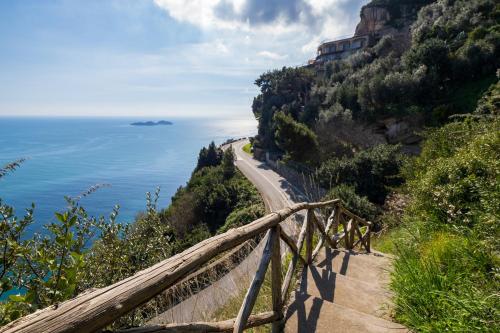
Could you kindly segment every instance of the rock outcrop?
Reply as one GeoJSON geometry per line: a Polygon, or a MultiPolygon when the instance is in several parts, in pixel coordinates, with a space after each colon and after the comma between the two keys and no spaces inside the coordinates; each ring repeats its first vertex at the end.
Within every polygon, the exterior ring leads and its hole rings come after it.
{"type": "Polygon", "coordinates": [[[376,33],[388,28],[386,27],[391,18],[389,11],[385,8],[381,7],[374,7],[366,6],[362,8],[361,15],[361,19],[359,23],[356,28],[355,36],[367,35],[376,33]]]}
{"type": "Polygon", "coordinates": [[[399,4],[395,1],[384,4],[374,4],[370,3],[362,8],[360,16],[360,21],[356,28],[355,36],[359,36],[370,35],[375,42],[385,35],[392,35],[398,46],[404,49],[409,47],[411,38],[410,33],[410,26],[415,19],[419,9],[427,2],[423,0],[414,4],[399,4]]]}

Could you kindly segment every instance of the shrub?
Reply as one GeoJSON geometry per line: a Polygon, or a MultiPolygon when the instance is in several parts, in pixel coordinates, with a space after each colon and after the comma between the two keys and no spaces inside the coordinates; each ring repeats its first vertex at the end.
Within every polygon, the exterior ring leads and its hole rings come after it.
{"type": "Polygon", "coordinates": [[[428,39],[409,50],[404,56],[403,61],[406,67],[412,70],[424,65],[432,71],[436,72],[441,79],[445,79],[447,75],[449,75],[450,70],[449,47],[443,39],[434,38],[432,39],[428,39]]]}
{"type": "Polygon", "coordinates": [[[400,184],[401,180],[398,176],[400,167],[402,162],[399,152],[399,146],[380,145],[373,148],[359,152],[352,158],[345,157],[341,158],[333,158],[322,164],[318,171],[318,179],[320,179],[320,184],[325,188],[330,189],[341,184],[347,184],[354,187],[358,195],[367,197],[371,202],[383,204],[386,196],[389,192],[389,187],[400,184]]]}
{"type": "Polygon", "coordinates": [[[404,173],[409,180],[407,188],[411,197],[411,202],[403,219],[404,225],[393,240],[395,251],[398,258],[395,262],[391,285],[395,293],[396,318],[417,332],[497,332],[499,325],[498,266],[499,234],[498,220],[500,203],[500,189],[498,183],[500,164],[500,135],[498,119],[474,121],[467,119],[460,122],[451,123],[439,129],[428,131],[421,155],[404,168],[404,173]]]}
{"type": "Polygon", "coordinates": [[[262,204],[256,204],[236,210],[235,210],[227,217],[224,225],[219,229],[219,233],[223,233],[229,230],[229,229],[238,227],[244,225],[260,218],[265,215],[265,210],[262,204]]]}
{"type": "Polygon", "coordinates": [[[276,125],[276,130],[275,134],[277,146],[285,152],[293,161],[308,163],[314,163],[318,158],[318,144],[316,134],[305,125],[297,122],[291,117],[282,112],[277,112],[274,118],[276,125]]]}
{"type": "Polygon", "coordinates": [[[465,228],[463,232],[471,228],[484,239],[488,239],[490,244],[495,243],[495,239],[499,234],[498,221],[500,202],[500,190],[498,182],[498,172],[500,168],[500,135],[498,121],[487,123],[483,121],[473,125],[467,122],[448,125],[434,132],[424,146],[422,156],[418,158],[413,169],[415,174],[408,184],[413,196],[412,212],[425,221],[431,223],[446,224],[455,228],[465,228]]]}
{"type": "MultiPolygon", "coordinates": [[[[493,115],[498,116],[500,115],[500,80],[491,86],[481,99],[479,101],[477,107],[475,111],[476,114],[489,114],[493,115]]],[[[497,73],[500,74],[500,71],[497,73]]]]}
{"type": "MultiPolygon", "coordinates": [[[[263,147],[269,149],[276,149],[274,135],[275,133],[273,121],[275,113],[284,109],[297,121],[303,109],[306,105],[307,95],[314,81],[314,72],[307,68],[302,67],[294,68],[283,67],[282,69],[264,73],[254,82],[260,89],[260,94],[253,100],[252,109],[254,114],[259,123],[258,143],[263,147]]],[[[314,117],[314,110],[308,109],[309,116],[304,118],[314,117]]]]}
{"type": "Polygon", "coordinates": [[[232,146],[231,146],[225,150],[223,154],[222,160],[222,164],[224,177],[225,179],[229,179],[235,175],[236,169],[236,168],[234,164],[235,160],[234,150],[233,152],[232,146]]]}
{"type": "Polygon", "coordinates": [[[335,187],[330,190],[325,197],[324,200],[341,199],[346,208],[369,221],[374,221],[377,216],[379,211],[378,208],[365,197],[357,195],[353,187],[343,184],[335,187]]]}

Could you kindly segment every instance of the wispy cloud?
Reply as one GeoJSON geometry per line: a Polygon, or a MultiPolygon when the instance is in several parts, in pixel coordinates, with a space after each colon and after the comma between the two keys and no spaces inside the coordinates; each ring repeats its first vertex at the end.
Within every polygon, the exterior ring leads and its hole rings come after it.
{"type": "Polygon", "coordinates": [[[268,51],[262,51],[257,54],[262,57],[271,59],[276,60],[283,60],[287,58],[289,56],[287,55],[281,55],[277,53],[268,51]]]}
{"type": "Polygon", "coordinates": [[[284,66],[298,66],[315,56],[316,47],[322,40],[352,34],[359,19],[359,9],[370,0],[91,0],[81,9],[71,1],[54,0],[49,7],[34,0],[25,2],[11,2],[10,8],[0,8],[0,36],[5,52],[0,53],[0,114],[25,113],[61,114],[101,113],[125,115],[167,112],[186,114],[224,112],[245,114],[251,117],[250,105],[257,91],[253,83],[256,77],[265,71],[284,66]]]}
{"type": "Polygon", "coordinates": [[[322,40],[352,34],[359,19],[359,8],[369,0],[154,0],[156,5],[166,11],[170,16],[176,20],[196,27],[202,31],[206,41],[216,41],[224,45],[225,55],[241,61],[252,59],[253,55],[263,59],[267,59],[267,66],[279,66],[278,61],[285,61],[280,65],[299,65],[306,62],[309,58],[313,57],[317,46],[322,40]],[[264,50],[257,52],[252,50],[264,50]]]}

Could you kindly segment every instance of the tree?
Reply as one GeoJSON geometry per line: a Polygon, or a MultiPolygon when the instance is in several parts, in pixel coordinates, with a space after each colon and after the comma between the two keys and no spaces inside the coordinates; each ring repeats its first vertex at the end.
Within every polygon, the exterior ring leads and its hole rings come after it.
{"type": "MultiPolygon", "coordinates": [[[[296,120],[301,119],[305,107],[310,103],[310,91],[312,86],[315,81],[314,72],[306,68],[290,68],[284,67],[280,70],[269,71],[263,74],[254,82],[260,88],[261,94],[256,97],[253,102],[252,109],[256,119],[259,121],[259,138],[258,143],[268,149],[275,149],[274,130],[273,118],[276,112],[286,108],[288,113],[296,120]]],[[[314,103],[307,109],[307,113],[304,117],[307,121],[311,121],[310,118],[315,116],[316,112],[314,103]]]]}
{"type": "Polygon", "coordinates": [[[216,146],[214,142],[212,141],[207,148],[203,147],[200,151],[198,159],[197,168],[196,166],[195,172],[205,167],[216,166],[220,164],[222,159],[222,150],[216,146]]]}
{"type": "Polygon", "coordinates": [[[224,151],[222,159],[222,164],[224,177],[225,179],[229,179],[234,176],[235,172],[236,172],[234,163],[235,159],[235,156],[231,145],[229,148],[224,151]]]}
{"type": "Polygon", "coordinates": [[[275,138],[276,137],[276,145],[281,149],[294,161],[306,163],[315,163],[318,159],[318,141],[315,133],[305,125],[294,120],[291,116],[287,115],[283,112],[279,112],[273,117],[276,124],[275,138]]]}

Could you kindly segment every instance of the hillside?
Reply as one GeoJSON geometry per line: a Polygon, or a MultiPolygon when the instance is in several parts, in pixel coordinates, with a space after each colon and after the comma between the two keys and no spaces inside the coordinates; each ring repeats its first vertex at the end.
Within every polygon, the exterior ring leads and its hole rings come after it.
{"type": "Polygon", "coordinates": [[[264,73],[255,82],[261,92],[253,101],[253,112],[259,123],[259,132],[252,142],[258,157],[266,150],[299,172],[305,172],[327,191],[327,198],[341,198],[349,208],[377,223],[379,239],[375,245],[384,251],[393,252],[398,258],[392,280],[396,306],[395,318],[417,332],[499,331],[498,265],[500,205],[499,196],[500,149],[499,96],[500,5],[494,0],[416,1],[374,0],[363,8],[355,36],[370,35],[371,44],[344,58],[333,60],[324,57],[306,67],[278,69],[264,73]]]}
{"type": "MultiPolygon", "coordinates": [[[[265,73],[255,81],[262,93],[253,100],[253,111],[259,122],[259,133],[254,146],[289,153],[294,153],[278,145],[286,138],[276,138],[275,131],[280,122],[273,116],[280,112],[291,117],[299,124],[303,124],[313,131],[322,150],[321,157],[339,153],[339,145],[346,150],[358,149],[380,143],[401,143],[413,146],[419,139],[412,134],[425,126],[443,124],[451,114],[472,112],[479,97],[496,80],[495,72],[499,65],[498,42],[498,6],[494,1],[480,0],[476,1],[439,1],[425,7],[414,16],[405,14],[430,1],[404,1],[403,5],[398,1],[374,1],[363,9],[380,6],[392,14],[385,27],[398,26],[416,17],[412,24],[410,45],[405,50],[395,34],[385,34],[371,47],[357,53],[346,59],[327,63],[323,68],[285,68],[265,73]],[[337,134],[331,134],[334,127],[337,134]]],[[[310,161],[317,164],[322,161],[310,161]]]]}

